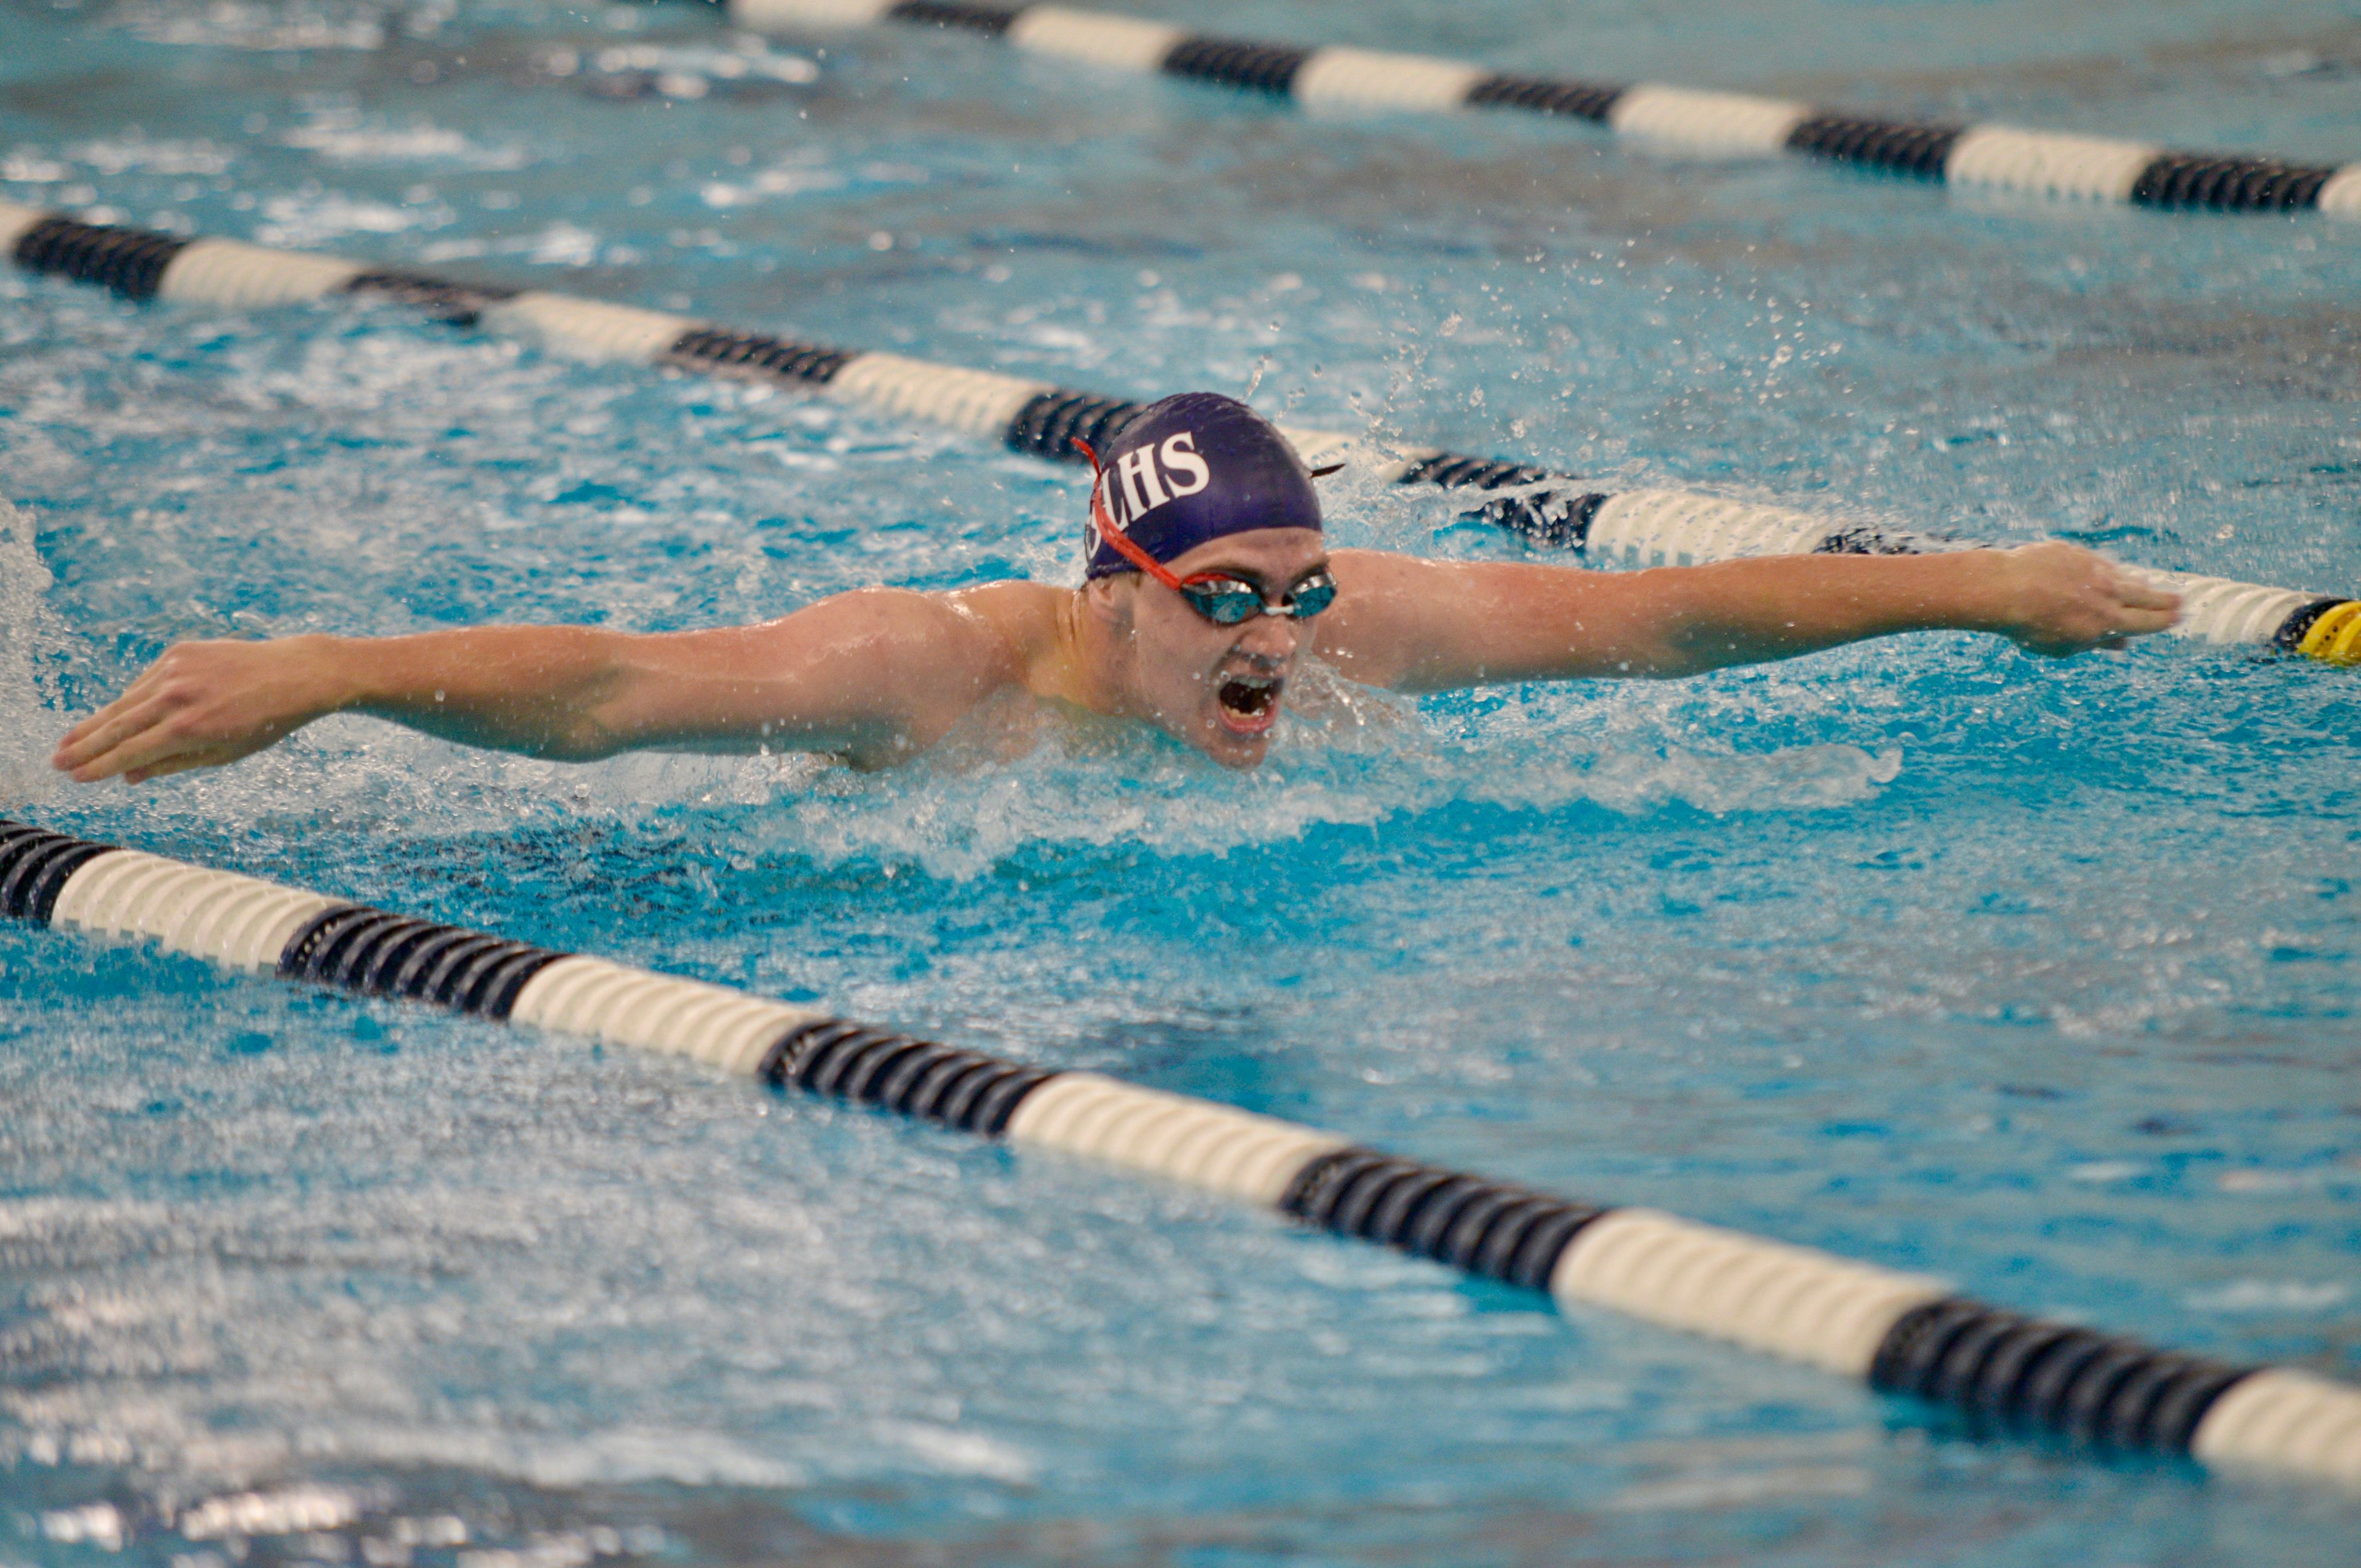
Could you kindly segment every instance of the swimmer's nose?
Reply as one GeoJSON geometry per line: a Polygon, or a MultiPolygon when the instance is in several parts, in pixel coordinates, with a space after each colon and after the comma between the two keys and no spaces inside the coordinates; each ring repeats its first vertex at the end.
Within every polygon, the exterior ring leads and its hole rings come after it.
{"type": "Polygon", "coordinates": [[[1257,616],[1246,625],[1234,646],[1242,652],[1279,661],[1291,657],[1299,646],[1306,630],[1302,623],[1288,617],[1257,616]]]}

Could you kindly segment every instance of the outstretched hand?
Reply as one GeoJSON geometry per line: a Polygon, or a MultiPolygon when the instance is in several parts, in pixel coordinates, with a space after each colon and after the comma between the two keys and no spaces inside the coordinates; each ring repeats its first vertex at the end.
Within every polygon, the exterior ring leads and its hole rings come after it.
{"type": "Polygon", "coordinates": [[[2093,649],[2121,647],[2129,638],[2167,630],[2178,621],[2181,597],[2083,547],[2060,542],[2044,542],[1989,554],[1998,577],[1999,612],[1993,629],[2032,652],[2060,658],[2093,649]]]}
{"type": "Polygon", "coordinates": [[[130,784],[200,767],[224,765],[262,750],[337,706],[333,679],[318,639],[297,638],[272,641],[200,641],[175,645],[130,685],[117,699],[66,732],[51,759],[53,766],[83,784],[120,775],[130,784]]]}

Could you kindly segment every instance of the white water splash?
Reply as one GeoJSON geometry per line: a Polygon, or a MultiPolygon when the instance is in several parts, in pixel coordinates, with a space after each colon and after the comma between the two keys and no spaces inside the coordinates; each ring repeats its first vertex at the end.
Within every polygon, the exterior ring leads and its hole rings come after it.
{"type": "Polygon", "coordinates": [[[390,33],[389,7],[372,4],[284,6],[219,0],[195,12],[159,5],[129,5],[109,16],[109,22],[145,41],[170,45],[266,50],[324,49],[375,50],[383,47],[390,33]]]}
{"type": "Polygon", "coordinates": [[[49,797],[56,788],[56,776],[46,759],[61,724],[57,718],[57,694],[45,668],[46,658],[66,645],[67,630],[45,600],[54,578],[37,550],[33,516],[5,499],[0,499],[0,811],[49,797]]]}
{"type": "Polygon", "coordinates": [[[883,778],[825,770],[781,777],[792,795],[752,829],[761,853],[801,854],[827,866],[864,860],[916,866],[939,880],[970,881],[1031,850],[1135,846],[1165,855],[1213,854],[1299,839],[1322,827],[1368,827],[1465,803],[1543,812],[1585,803],[1629,815],[1682,806],[1715,813],[1841,808],[1869,798],[1901,773],[1901,752],[1839,744],[1804,745],[1752,754],[1665,747],[1630,751],[1600,746],[1598,707],[1659,701],[1654,694],[1630,689],[1577,695],[1482,723],[1474,736],[1453,737],[1406,700],[1313,676],[1283,722],[1269,762],[1253,773],[1235,773],[1146,731],[1103,723],[1049,724],[1028,755],[975,767],[950,753],[883,778]]]}

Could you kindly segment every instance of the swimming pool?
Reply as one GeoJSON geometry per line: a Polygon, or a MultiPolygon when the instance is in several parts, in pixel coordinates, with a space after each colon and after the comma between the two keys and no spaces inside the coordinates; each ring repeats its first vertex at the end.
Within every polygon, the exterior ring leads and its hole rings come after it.
{"type": "MultiPolygon", "coordinates": [[[[1009,768],[855,779],[795,763],[642,759],[580,770],[486,758],[342,721],[235,771],[131,795],[59,789],[40,769],[52,733],[175,636],[560,617],[655,628],[772,613],[842,586],[1071,575],[1079,480],[997,449],[760,389],[567,362],[357,305],[232,317],[155,309],[0,274],[5,805],[33,820],[1308,1120],[1421,1156],[1946,1274],[1980,1294],[2222,1354],[2352,1370],[2353,687],[2337,673],[2172,644],[2053,667],[1965,638],[1924,638],[1667,687],[1544,689],[1413,705],[1341,694],[1245,780],[1147,742],[1082,734],[1009,768]]],[[[1184,1195],[568,1046],[6,927],[4,1462],[26,1560],[258,1552],[269,1559],[1104,1561],[2344,1562],[2356,1524],[2347,1503],[1962,1435],[1818,1374],[1491,1289],[1184,1195]]],[[[0,197],[550,287],[1136,395],[1205,383],[1312,422],[2006,539],[2061,532],[2147,563],[2335,590],[2355,586],[2351,243],[2320,220],[2200,220],[1984,199],[1791,165],[1671,165],[1545,124],[1325,122],[1183,84],[1089,81],[922,34],[742,49],[696,12],[148,6],[10,16],[0,197]]],[[[1450,51],[2020,119],[2336,158],[2361,41],[2330,9],[2101,11],[2037,32],[2034,10],[1792,6],[1753,25],[1741,71],[1702,69],[1703,23],[1637,6],[1534,44],[1530,9],[1200,7],[1206,27],[1398,45],[1415,23],[1450,51]]],[[[1340,538],[1455,554],[1510,549],[1429,495],[1366,487],[1337,509],[1340,538]]]]}

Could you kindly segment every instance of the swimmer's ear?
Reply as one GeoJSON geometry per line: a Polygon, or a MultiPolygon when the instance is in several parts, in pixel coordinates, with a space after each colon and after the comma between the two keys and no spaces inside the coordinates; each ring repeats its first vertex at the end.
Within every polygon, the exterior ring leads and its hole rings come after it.
{"type": "Polygon", "coordinates": [[[1315,480],[1337,473],[1347,466],[1344,463],[1340,462],[1334,464],[1310,469],[1310,477],[1315,480]]]}
{"type": "Polygon", "coordinates": [[[1127,582],[1136,587],[1138,580],[1137,574],[1122,573],[1086,580],[1083,586],[1083,602],[1093,617],[1120,631],[1126,631],[1130,626],[1133,595],[1119,591],[1118,585],[1127,582]]]}

